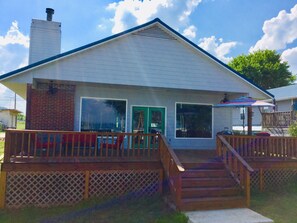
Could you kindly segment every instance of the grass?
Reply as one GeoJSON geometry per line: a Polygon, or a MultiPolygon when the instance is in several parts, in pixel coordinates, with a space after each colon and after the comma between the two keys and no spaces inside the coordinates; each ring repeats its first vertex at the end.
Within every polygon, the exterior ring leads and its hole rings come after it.
{"type": "Polygon", "coordinates": [[[25,121],[22,121],[18,120],[17,123],[17,129],[22,130],[26,129],[25,128],[25,121]]]}
{"type": "Polygon", "coordinates": [[[274,220],[274,223],[297,223],[297,180],[289,184],[282,189],[275,189],[268,192],[263,193],[257,192],[252,193],[251,205],[251,209],[265,216],[274,220]]]}
{"type": "Polygon", "coordinates": [[[71,222],[75,223],[82,222],[103,222],[116,223],[125,222],[134,223],[138,222],[147,223],[186,223],[188,220],[184,214],[169,209],[167,205],[163,202],[162,197],[155,197],[135,200],[103,200],[93,199],[71,206],[67,206],[47,208],[34,208],[34,207],[15,210],[0,210],[0,223],[27,222],[71,222]]]}

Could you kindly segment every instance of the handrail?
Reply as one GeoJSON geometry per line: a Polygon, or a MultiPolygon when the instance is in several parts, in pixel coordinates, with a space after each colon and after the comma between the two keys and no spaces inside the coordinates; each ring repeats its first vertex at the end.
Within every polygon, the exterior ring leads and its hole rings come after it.
{"type": "Polygon", "coordinates": [[[165,137],[166,136],[161,135],[161,138],[163,142],[167,148],[170,155],[174,161],[177,166],[180,172],[181,170],[181,172],[185,171],[185,170],[182,164],[174,152],[171,147],[168,143],[165,137]]]}
{"type": "Polygon", "coordinates": [[[297,156],[297,137],[264,136],[247,136],[229,135],[225,135],[224,138],[237,152],[242,157],[246,159],[252,158],[252,159],[256,158],[275,159],[295,159],[297,156]]]}
{"type": "Polygon", "coordinates": [[[85,132],[42,130],[7,130],[6,135],[4,155],[4,163],[15,162],[55,162],[59,161],[64,162],[72,162],[78,159],[85,161],[97,159],[124,158],[132,158],[136,159],[141,158],[158,158],[159,138],[159,134],[129,133],[103,132],[85,132]]]}
{"type": "Polygon", "coordinates": [[[225,145],[232,154],[233,155],[237,158],[248,171],[253,172],[254,170],[238,153],[236,151],[225,139],[222,135],[218,135],[218,137],[225,145]]]}
{"type": "Polygon", "coordinates": [[[225,139],[222,135],[217,135],[217,153],[222,159],[227,169],[236,181],[244,191],[245,193],[245,197],[246,205],[249,206],[250,204],[250,175],[254,170],[237,152],[225,139]]]}
{"type": "Polygon", "coordinates": [[[160,159],[162,163],[163,167],[165,171],[166,177],[168,181],[170,190],[174,200],[176,206],[180,211],[181,207],[181,193],[182,185],[181,176],[182,174],[185,170],[183,166],[176,155],[173,151],[169,144],[168,144],[166,139],[165,136],[161,135],[160,138],[159,148],[160,154],[160,159]]]}

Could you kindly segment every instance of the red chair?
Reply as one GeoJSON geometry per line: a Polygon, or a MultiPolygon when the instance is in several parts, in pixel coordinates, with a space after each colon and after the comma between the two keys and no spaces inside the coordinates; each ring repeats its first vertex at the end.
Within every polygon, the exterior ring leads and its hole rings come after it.
{"type": "Polygon", "coordinates": [[[118,135],[117,139],[116,139],[114,144],[108,143],[101,143],[101,148],[116,149],[118,148],[121,149],[121,146],[124,140],[124,135],[120,134],[122,135],[118,135]]]}

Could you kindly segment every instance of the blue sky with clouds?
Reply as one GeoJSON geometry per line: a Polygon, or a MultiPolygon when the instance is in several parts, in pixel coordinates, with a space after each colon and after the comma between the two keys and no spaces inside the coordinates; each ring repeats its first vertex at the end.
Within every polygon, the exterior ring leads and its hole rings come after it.
{"type": "MultiPolygon", "coordinates": [[[[157,17],[212,54],[226,63],[234,57],[260,49],[271,49],[276,50],[281,54],[284,61],[288,61],[293,73],[297,75],[297,0],[149,0],[123,0],[119,1],[105,0],[90,0],[86,1],[76,0],[12,0],[6,1],[0,0],[0,75],[21,67],[27,65],[28,61],[30,24],[32,18],[46,19],[45,8],[50,7],[56,9],[52,20],[62,22],[62,51],[64,52],[103,38],[151,20],[157,17]]],[[[0,84],[0,106],[13,107],[14,94],[0,84]]],[[[18,97],[17,102],[17,108],[25,112],[25,101],[18,97]]]]}

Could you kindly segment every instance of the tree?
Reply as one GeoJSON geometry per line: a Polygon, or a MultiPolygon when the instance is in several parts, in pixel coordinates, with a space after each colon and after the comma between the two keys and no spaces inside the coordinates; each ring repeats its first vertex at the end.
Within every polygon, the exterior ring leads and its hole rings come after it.
{"type": "Polygon", "coordinates": [[[21,121],[25,121],[26,118],[24,114],[20,113],[17,115],[17,120],[21,121]]]}
{"type": "Polygon", "coordinates": [[[287,62],[281,61],[280,54],[273,50],[260,50],[253,53],[246,55],[241,55],[237,57],[230,61],[228,65],[232,68],[246,77],[252,81],[256,84],[264,89],[269,89],[278,87],[285,86],[292,84],[297,78],[289,71],[289,66],[287,62]]]}

